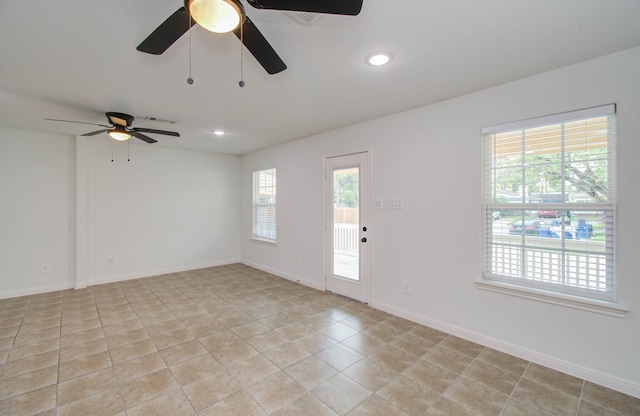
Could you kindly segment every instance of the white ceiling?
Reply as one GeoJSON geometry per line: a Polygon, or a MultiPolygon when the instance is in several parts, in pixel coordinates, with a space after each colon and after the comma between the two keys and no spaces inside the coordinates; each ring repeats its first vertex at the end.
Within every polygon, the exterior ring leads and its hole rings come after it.
{"type": "MultiPolygon", "coordinates": [[[[0,5],[0,126],[75,135],[94,130],[92,126],[44,121],[51,118],[106,124],[105,111],[116,111],[135,115],[134,126],[179,131],[183,137],[153,136],[160,142],[152,145],[239,154],[450,98],[640,45],[640,0],[366,0],[358,17],[325,15],[307,27],[281,12],[255,9],[245,3],[247,13],[288,66],[288,70],[269,76],[245,49],[244,54],[244,88],[240,88],[240,43],[233,34],[213,34],[196,26],[191,32],[193,85],[189,85],[189,35],[183,36],[160,57],[137,52],[136,46],[183,3],[179,0],[1,0],[0,5]],[[385,68],[366,65],[365,56],[376,50],[392,51],[394,58],[385,68]],[[173,125],[141,119],[146,116],[177,121],[173,125]],[[229,134],[219,138],[210,133],[215,129],[225,129],[229,134]]],[[[106,140],[106,134],[91,138],[106,140]]]]}

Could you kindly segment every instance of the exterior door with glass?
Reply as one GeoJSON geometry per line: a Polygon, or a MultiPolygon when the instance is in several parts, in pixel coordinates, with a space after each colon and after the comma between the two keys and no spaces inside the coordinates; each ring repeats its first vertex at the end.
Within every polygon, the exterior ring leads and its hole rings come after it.
{"type": "Polygon", "coordinates": [[[336,156],[325,157],[325,286],[326,290],[352,298],[362,302],[369,302],[369,240],[370,230],[369,222],[370,214],[369,209],[370,193],[368,152],[363,152],[336,156]]]}

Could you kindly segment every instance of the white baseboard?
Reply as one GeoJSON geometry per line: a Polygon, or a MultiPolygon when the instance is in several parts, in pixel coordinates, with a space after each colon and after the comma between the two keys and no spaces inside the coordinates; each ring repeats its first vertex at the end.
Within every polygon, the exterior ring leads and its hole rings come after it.
{"type": "Polygon", "coordinates": [[[369,305],[374,308],[384,311],[419,324],[424,325],[473,342],[523,359],[588,381],[640,399],[640,385],[633,382],[615,377],[587,368],[546,355],[511,344],[468,330],[454,326],[435,320],[389,305],[380,302],[372,301],[369,305]]]}
{"type": "Polygon", "coordinates": [[[251,267],[283,278],[315,289],[323,291],[324,287],[319,283],[304,279],[302,279],[299,277],[282,271],[266,267],[262,265],[245,260],[240,260],[241,263],[251,267]]]}
{"type": "Polygon", "coordinates": [[[57,291],[61,290],[65,290],[73,288],[73,283],[60,283],[62,284],[57,284],[24,289],[9,291],[0,291],[0,299],[5,299],[18,297],[35,295],[45,293],[57,291]]]}

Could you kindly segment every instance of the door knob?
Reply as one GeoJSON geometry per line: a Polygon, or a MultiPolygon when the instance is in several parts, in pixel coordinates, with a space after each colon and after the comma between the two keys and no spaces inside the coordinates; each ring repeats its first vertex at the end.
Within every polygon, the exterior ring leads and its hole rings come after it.
{"type": "Polygon", "coordinates": [[[361,242],[365,243],[366,241],[367,243],[367,238],[365,237],[364,236],[361,240],[361,242]]]}

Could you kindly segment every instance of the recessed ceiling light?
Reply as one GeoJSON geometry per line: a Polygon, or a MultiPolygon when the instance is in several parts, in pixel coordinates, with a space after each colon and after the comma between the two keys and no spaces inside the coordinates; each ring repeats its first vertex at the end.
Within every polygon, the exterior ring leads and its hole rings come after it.
{"type": "Polygon", "coordinates": [[[379,66],[387,64],[391,59],[392,58],[392,54],[388,52],[376,52],[374,53],[369,55],[366,60],[370,65],[379,66]]]}
{"type": "Polygon", "coordinates": [[[214,129],[213,134],[217,136],[221,136],[225,134],[225,131],[221,130],[215,130],[214,129]]]}

